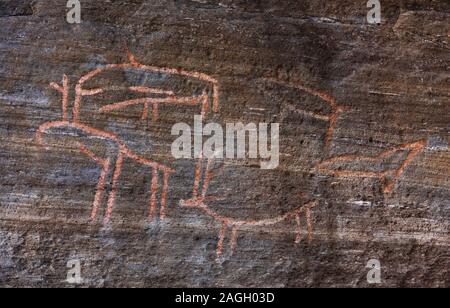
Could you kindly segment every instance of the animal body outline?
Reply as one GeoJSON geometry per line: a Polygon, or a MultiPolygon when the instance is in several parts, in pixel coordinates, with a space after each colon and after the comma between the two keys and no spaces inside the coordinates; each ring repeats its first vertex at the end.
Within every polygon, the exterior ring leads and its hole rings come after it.
{"type": "Polygon", "coordinates": [[[378,178],[382,184],[383,188],[383,193],[388,194],[394,190],[396,182],[398,181],[414,158],[424,150],[427,144],[425,140],[420,140],[420,141],[404,144],[393,148],[393,149],[385,151],[378,155],[374,156],[346,155],[337,156],[321,162],[316,165],[315,169],[320,172],[326,174],[330,174],[339,177],[355,177],[374,178],[378,178]],[[344,162],[363,161],[376,162],[402,151],[408,152],[406,157],[397,169],[387,169],[379,172],[346,170],[341,168],[334,169],[326,166],[338,162],[344,162]],[[395,173],[392,179],[388,181],[387,177],[391,172],[395,173]]]}
{"type": "MultiPolygon", "coordinates": [[[[395,185],[415,158],[425,150],[428,141],[422,139],[392,147],[379,154],[374,156],[356,155],[339,155],[320,161],[313,168],[311,172],[340,177],[355,178],[361,177],[372,178],[378,178],[382,183],[383,189],[383,193],[388,194],[393,192],[395,185]],[[389,169],[378,172],[344,170],[339,167],[335,168],[326,166],[336,162],[367,161],[376,162],[402,151],[408,152],[406,157],[397,169],[389,169]],[[390,172],[394,172],[394,178],[388,181],[387,176],[390,172]]],[[[316,119],[329,122],[329,126],[325,138],[325,146],[328,151],[331,145],[340,115],[351,109],[339,103],[334,97],[323,91],[314,89],[306,86],[298,82],[288,82],[272,78],[264,78],[265,81],[292,88],[298,89],[321,99],[330,106],[331,110],[330,115],[325,115],[300,109],[299,112],[308,117],[312,117],[316,119]]]]}
{"type": "Polygon", "coordinates": [[[214,156],[208,158],[205,171],[203,171],[203,156],[199,160],[195,172],[195,178],[192,198],[188,200],[180,200],[180,206],[185,207],[198,209],[210,217],[221,226],[216,251],[217,260],[219,261],[223,254],[225,238],[228,230],[231,229],[231,235],[229,245],[232,256],[237,246],[237,241],[238,231],[243,230],[252,229],[256,227],[267,227],[276,225],[289,220],[295,220],[296,224],[296,236],[295,243],[298,244],[302,241],[302,232],[301,215],[304,214],[307,226],[307,237],[309,242],[312,242],[313,232],[312,209],[318,205],[318,201],[310,201],[299,207],[280,216],[272,218],[259,220],[243,220],[224,216],[216,212],[206,202],[212,198],[208,197],[208,191],[210,183],[216,175],[212,170],[212,165],[216,159],[214,156]],[[202,184],[201,179],[204,172],[204,179],[202,184]]]}
{"type": "MultiPolygon", "coordinates": [[[[115,163],[114,164],[110,154],[106,157],[99,157],[84,144],[78,143],[80,151],[99,165],[102,169],[97,186],[91,213],[91,220],[96,219],[102,198],[105,191],[108,173],[113,169],[111,191],[108,197],[104,220],[105,225],[110,221],[116,201],[118,181],[121,175],[125,159],[129,158],[152,169],[151,192],[149,211],[149,217],[153,219],[157,217],[163,220],[166,216],[167,200],[169,185],[169,176],[176,171],[166,166],[144,158],[135,153],[115,134],[86,125],[81,123],[80,110],[83,97],[96,95],[113,89],[104,88],[88,89],[82,89],[85,83],[103,72],[113,70],[135,69],[147,72],[171,74],[197,79],[211,84],[213,93],[212,102],[212,110],[218,113],[219,105],[219,85],[215,79],[205,74],[178,69],[141,65],[132,54],[128,52],[129,62],[121,64],[110,64],[93,70],[80,78],[75,87],[75,98],[72,110],[72,120],[69,119],[69,87],[70,81],[68,76],[64,74],[62,86],[52,81],[50,87],[62,94],[62,121],[53,121],[42,124],[38,129],[36,134],[38,143],[45,146],[44,135],[53,128],[63,128],[74,129],[96,138],[110,141],[116,145],[117,150],[115,163]],[[159,172],[163,173],[163,186],[159,214],[158,211],[157,196],[159,188],[159,172]]],[[[167,96],[162,98],[142,98],[109,104],[96,111],[100,113],[123,109],[133,105],[143,105],[142,119],[146,119],[150,105],[152,109],[152,121],[158,121],[158,107],[163,104],[172,105],[178,105],[201,106],[201,117],[203,118],[209,110],[210,99],[205,90],[200,96],[182,97],[175,96],[173,92],[156,88],[142,87],[128,87],[134,92],[146,94],[162,94],[167,96]]]]}
{"type": "MultiPolygon", "coordinates": [[[[159,187],[159,172],[163,173],[163,188],[159,216],[162,220],[166,217],[167,195],[170,174],[176,171],[169,167],[144,158],[132,152],[118,136],[112,133],[94,128],[80,123],[80,109],[83,97],[91,96],[102,93],[109,89],[102,88],[92,89],[82,89],[85,83],[106,70],[125,69],[135,69],[146,71],[178,75],[198,79],[211,84],[212,88],[212,112],[219,112],[219,93],[220,87],[217,80],[203,73],[168,68],[164,68],[140,64],[132,54],[128,53],[129,62],[121,64],[111,64],[93,70],[79,79],[75,88],[75,99],[72,111],[73,119],[69,120],[68,108],[69,102],[69,77],[64,74],[62,86],[51,82],[51,87],[62,94],[62,121],[47,122],[40,126],[37,133],[37,138],[40,144],[45,145],[43,135],[53,128],[68,128],[78,130],[101,139],[109,140],[116,144],[118,150],[117,159],[113,167],[110,157],[99,157],[84,144],[79,144],[80,151],[102,167],[91,215],[92,220],[96,217],[105,188],[107,173],[114,167],[112,187],[108,200],[104,223],[109,222],[113,211],[117,192],[117,185],[125,159],[129,158],[143,165],[152,169],[151,193],[149,209],[150,217],[154,218],[158,216],[156,200],[159,187]]],[[[305,216],[306,220],[308,241],[312,241],[313,233],[312,209],[318,206],[319,201],[310,201],[301,206],[278,217],[258,221],[248,220],[238,220],[220,215],[207,204],[209,184],[215,175],[210,169],[215,158],[209,158],[207,163],[202,186],[201,184],[204,165],[204,158],[200,158],[195,169],[192,199],[186,201],[181,200],[179,205],[200,210],[220,224],[220,230],[216,253],[218,260],[223,254],[225,238],[229,229],[231,229],[231,236],[229,245],[232,254],[237,245],[237,235],[239,231],[261,227],[273,226],[286,221],[293,220],[297,223],[295,244],[302,241],[301,215],[305,216]]],[[[384,158],[397,151],[409,151],[407,157],[395,172],[395,177],[383,187],[385,193],[392,192],[396,183],[416,156],[422,152],[426,142],[422,140],[390,149],[378,156],[370,157],[359,155],[341,155],[324,160],[315,165],[314,172],[329,174],[340,177],[377,177],[383,181],[389,171],[379,173],[343,171],[327,166],[335,162],[344,162],[357,159],[371,161],[384,158]]],[[[210,98],[205,90],[201,96],[183,97],[176,97],[173,92],[155,88],[143,87],[129,87],[132,92],[147,94],[161,94],[167,96],[163,98],[142,98],[122,101],[101,107],[97,112],[104,113],[137,105],[143,105],[142,119],[146,119],[152,107],[152,121],[158,121],[158,106],[165,105],[201,105],[201,115],[203,120],[210,107],[210,98]]],[[[331,112],[327,115],[302,110],[298,110],[303,114],[329,123],[325,138],[325,144],[327,148],[331,145],[340,115],[350,108],[338,103],[336,99],[325,92],[313,89],[298,83],[288,83],[273,79],[266,80],[298,89],[320,98],[330,106],[331,112]]]]}
{"type": "MultiPolygon", "coordinates": [[[[377,156],[347,155],[335,156],[321,161],[314,166],[313,171],[340,177],[374,177],[379,179],[383,185],[383,193],[387,194],[392,192],[397,182],[410,164],[426,147],[426,140],[420,140],[415,142],[404,144],[385,151],[377,156]],[[326,165],[336,162],[343,162],[359,160],[374,162],[381,160],[402,151],[407,151],[408,153],[406,157],[400,165],[398,169],[390,169],[379,172],[360,171],[362,172],[329,168],[326,165]],[[390,172],[394,172],[394,176],[391,180],[387,180],[387,176],[390,172]]],[[[274,225],[294,218],[297,226],[296,231],[296,244],[300,243],[302,237],[301,222],[301,214],[305,215],[307,223],[308,241],[312,241],[313,232],[312,209],[318,205],[318,201],[312,201],[279,217],[257,221],[233,219],[219,214],[215,211],[207,204],[207,200],[212,199],[207,194],[210,182],[216,176],[210,169],[216,157],[209,157],[206,168],[204,172],[204,178],[203,187],[201,187],[201,182],[204,157],[200,157],[195,172],[195,178],[192,198],[188,200],[184,200],[180,201],[180,205],[184,207],[196,208],[209,216],[221,226],[218,238],[219,238],[216,250],[217,259],[220,259],[223,253],[225,237],[228,229],[231,229],[231,234],[229,246],[232,255],[237,245],[237,233],[240,229],[244,229],[250,227],[265,227],[274,225]]],[[[322,91],[313,89],[298,83],[285,83],[275,79],[264,79],[267,81],[285,85],[296,88],[321,99],[330,106],[331,110],[329,115],[320,114],[303,110],[299,110],[303,115],[330,122],[325,137],[325,145],[328,150],[333,140],[335,130],[338,124],[339,116],[350,108],[339,104],[335,98],[328,94],[322,91]]]]}

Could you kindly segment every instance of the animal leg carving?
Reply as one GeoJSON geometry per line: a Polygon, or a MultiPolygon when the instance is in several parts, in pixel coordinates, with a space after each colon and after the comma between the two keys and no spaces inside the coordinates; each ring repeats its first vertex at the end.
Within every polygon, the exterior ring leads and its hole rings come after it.
{"type": "Polygon", "coordinates": [[[426,141],[420,141],[418,142],[403,146],[403,148],[407,149],[410,151],[406,158],[401,165],[399,169],[397,169],[394,176],[392,180],[388,182],[384,190],[384,193],[390,193],[393,191],[396,184],[400,178],[417,155],[421,152],[422,152],[426,145],[426,141]]]}
{"type": "Polygon", "coordinates": [[[151,194],[149,212],[149,217],[153,219],[154,218],[156,217],[157,207],[157,195],[159,187],[158,170],[154,168],[152,172],[151,190],[151,194]]]}
{"type": "Polygon", "coordinates": [[[117,159],[114,169],[114,173],[113,175],[111,191],[109,195],[107,206],[107,208],[104,220],[105,224],[109,222],[111,218],[112,214],[114,208],[117,195],[118,183],[119,179],[121,175],[124,162],[124,153],[120,152],[117,159]]]}
{"type": "Polygon", "coordinates": [[[161,202],[160,215],[160,219],[164,220],[166,218],[167,198],[169,186],[169,179],[170,173],[166,171],[164,171],[163,180],[163,190],[161,196],[161,202]]]}

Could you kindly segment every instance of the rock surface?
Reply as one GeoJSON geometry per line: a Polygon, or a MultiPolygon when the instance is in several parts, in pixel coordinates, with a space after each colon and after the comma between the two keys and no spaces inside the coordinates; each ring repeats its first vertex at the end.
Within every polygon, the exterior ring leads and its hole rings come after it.
{"type": "Polygon", "coordinates": [[[65,0],[0,0],[0,286],[73,286],[65,282],[69,260],[80,260],[84,287],[368,287],[366,263],[371,259],[381,260],[383,287],[450,287],[450,102],[450,4],[447,0],[382,1],[382,25],[368,25],[366,1],[234,1],[186,1],[170,0],[82,1],[82,24],[67,24],[65,0]],[[128,87],[156,85],[184,96],[200,96],[205,89],[213,104],[214,79],[220,87],[218,113],[210,108],[206,120],[221,123],[280,123],[280,166],[274,170],[261,170],[253,160],[227,160],[217,162],[206,201],[227,223],[196,208],[181,206],[180,201],[191,199],[197,160],[175,160],[170,154],[172,125],[179,122],[192,123],[199,106],[161,106],[157,118],[143,118],[142,105],[100,114],[96,112],[108,102],[117,102],[140,97],[128,87]],[[152,191],[159,207],[163,196],[163,174],[159,171],[157,191],[151,166],[125,156],[119,179],[113,188],[114,173],[108,172],[95,219],[90,218],[103,165],[79,149],[81,142],[100,159],[110,158],[113,165],[120,161],[116,142],[110,138],[94,138],[93,131],[83,132],[76,128],[59,127],[44,132],[47,149],[38,142],[37,131],[44,123],[62,121],[63,75],[67,75],[67,122],[73,123],[77,81],[93,70],[118,63],[132,64],[125,69],[106,71],[85,83],[85,89],[122,88],[117,92],[85,96],[79,113],[84,126],[115,135],[140,157],[174,168],[168,184],[166,217],[152,216],[152,191]],[[263,221],[291,213],[311,201],[318,205],[299,214],[301,242],[295,215],[277,223],[249,224],[238,228],[234,243],[232,221],[263,221]],[[110,219],[106,224],[108,196],[113,191],[117,192],[110,219]],[[176,73],[181,71],[203,73],[212,79],[208,81],[176,73]],[[175,70],[159,72],[139,69],[138,64],[175,70]],[[338,112],[333,102],[344,108],[338,112]],[[236,245],[232,254],[229,242],[236,245]]]}

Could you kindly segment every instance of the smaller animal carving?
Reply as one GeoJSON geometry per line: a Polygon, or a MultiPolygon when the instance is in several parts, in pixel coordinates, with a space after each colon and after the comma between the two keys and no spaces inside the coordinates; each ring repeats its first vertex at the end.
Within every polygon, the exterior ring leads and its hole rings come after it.
{"type": "Polygon", "coordinates": [[[392,193],[396,183],[416,156],[422,152],[426,146],[426,140],[416,142],[402,145],[391,150],[386,151],[379,155],[374,157],[369,157],[357,155],[349,155],[339,156],[323,161],[316,166],[315,170],[321,173],[329,174],[340,177],[357,177],[378,178],[382,181],[384,193],[392,193]],[[345,166],[345,164],[350,163],[361,162],[378,163],[402,151],[408,153],[406,157],[397,169],[387,169],[378,172],[372,171],[355,171],[345,166]],[[392,179],[388,179],[388,176],[393,173],[392,179]]]}
{"type": "Polygon", "coordinates": [[[213,157],[208,159],[204,174],[203,185],[200,190],[202,174],[203,158],[199,159],[195,174],[195,181],[193,191],[193,198],[189,200],[182,200],[179,206],[199,209],[220,224],[219,239],[216,250],[217,260],[220,260],[223,254],[225,241],[228,231],[231,231],[229,246],[232,255],[237,245],[237,236],[239,231],[251,230],[257,228],[266,228],[272,226],[291,220],[295,220],[297,226],[295,243],[300,243],[302,239],[301,217],[304,215],[307,227],[307,239],[312,242],[313,232],[312,210],[319,204],[315,201],[309,202],[298,208],[288,212],[281,216],[262,220],[243,220],[222,216],[212,209],[207,203],[207,201],[215,198],[208,196],[208,189],[212,180],[216,176],[212,169],[215,158],[213,157]]]}
{"type": "Polygon", "coordinates": [[[200,115],[203,119],[210,108],[210,99],[205,89],[202,95],[178,96],[172,91],[156,87],[138,86],[127,87],[131,92],[145,95],[146,97],[118,102],[108,103],[97,110],[89,108],[86,113],[82,113],[83,98],[89,97],[108,92],[123,90],[115,87],[105,87],[88,89],[84,88],[87,82],[105,72],[132,70],[153,74],[162,74],[187,78],[192,78],[207,83],[212,90],[212,110],[217,113],[219,106],[219,85],[215,79],[203,73],[186,71],[181,69],[164,68],[140,64],[132,54],[128,52],[128,63],[118,64],[110,64],[93,70],[80,78],[75,87],[75,100],[70,114],[69,111],[69,91],[70,81],[68,76],[64,75],[62,85],[53,82],[49,86],[62,95],[62,121],[47,122],[39,127],[37,131],[37,140],[42,145],[47,145],[44,135],[49,134],[53,130],[61,131],[64,138],[76,136],[80,137],[76,145],[83,154],[97,163],[101,168],[101,173],[98,182],[94,202],[92,206],[91,219],[96,219],[109,178],[111,178],[111,190],[109,194],[105,213],[104,222],[108,223],[111,218],[116,201],[119,180],[127,158],[151,169],[151,180],[149,208],[149,217],[165,219],[166,213],[170,174],[176,171],[165,165],[146,158],[142,155],[133,151],[128,145],[127,140],[123,140],[115,133],[94,127],[83,122],[85,116],[89,116],[93,113],[102,114],[113,111],[122,110],[130,106],[143,106],[142,119],[146,119],[152,106],[152,122],[158,121],[159,107],[163,105],[200,106],[200,115]],[[105,154],[97,154],[83,141],[79,141],[83,138],[88,139],[97,139],[114,145],[114,149],[105,154]],[[160,208],[158,213],[158,195],[162,185],[160,208]],[[72,115],[72,119],[68,118],[72,115]]]}

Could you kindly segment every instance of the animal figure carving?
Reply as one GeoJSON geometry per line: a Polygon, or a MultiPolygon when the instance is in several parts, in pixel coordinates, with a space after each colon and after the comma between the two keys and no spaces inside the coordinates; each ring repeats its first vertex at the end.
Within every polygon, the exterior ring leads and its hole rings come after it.
{"type": "MultiPolygon", "coordinates": [[[[65,138],[71,136],[81,136],[89,140],[100,140],[113,145],[104,153],[96,153],[87,141],[76,140],[76,145],[80,152],[93,161],[101,168],[91,213],[91,220],[96,219],[110,178],[111,186],[108,196],[104,218],[105,223],[109,222],[113,213],[116,201],[119,181],[127,160],[132,160],[148,170],[151,175],[150,196],[148,203],[148,212],[151,219],[166,218],[170,175],[176,171],[165,164],[156,162],[130,147],[127,141],[118,134],[108,129],[95,127],[87,121],[86,117],[93,114],[98,115],[110,114],[115,112],[126,113],[127,108],[140,108],[140,119],[147,120],[150,116],[152,125],[158,121],[162,107],[179,106],[199,108],[198,112],[203,121],[209,111],[219,112],[219,85],[217,80],[205,74],[177,69],[156,67],[140,64],[132,54],[128,53],[128,62],[121,64],[111,64],[93,70],[79,79],[75,86],[75,98],[70,111],[70,79],[65,74],[61,85],[52,82],[50,86],[62,95],[62,120],[44,123],[37,131],[37,141],[49,149],[46,137],[53,131],[62,131],[65,138]],[[86,99],[112,92],[117,92],[124,89],[113,86],[87,87],[88,83],[104,73],[132,70],[154,74],[161,74],[197,80],[206,84],[201,94],[184,95],[176,93],[176,89],[169,89],[158,86],[135,85],[129,86],[125,90],[144,97],[122,99],[105,103],[100,106],[90,104],[86,114],[82,108],[86,103],[86,99]],[[160,199],[158,209],[158,194],[160,199]]],[[[195,168],[192,199],[179,201],[181,206],[199,210],[211,218],[220,225],[216,254],[218,261],[224,255],[225,243],[229,232],[229,246],[231,254],[236,250],[238,232],[275,226],[285,222],[296,221],[295,243],[299,243],[303,240],[302,217],[306,222],[307,239],[311,241],[313,237],[313,223],[312,210],[319,205],[319,201],[307,201],[297,208],[277,217],[259,220],[249,220],[231,218],[219,213],[208,203],[216,198],[210,195],[210,184],[218,175],[212,169],[216,157],[199,158],[195,168]]],[[[316,164],[312,172],[341,177],[359,177],[378,178],[383,184],[384,193],[392,192],[397,182],[411,163],[427,147],[424,140],[398,146],[372,157],[361,155],[344,155],[331,157],[316,164]],[[385,168],[383,162],[398,154],[407,154],[397,168],[389,166],[385,168]],[[357,163],[365,164],[358,170],[353,166],[357,163]],[[382,166],[381,171],[373,167],[374,163],[382,166]]],[[[340,116],[350,108],[338,103],[334,97],[322,91],[313,89],[296,82],[289,83],[273,79],[265,80],[300,90],[320,99],[329,106],[330,114],[323,114],[295,108],[300,114],[329,123],[324,139],[325,149],[324,154],[328,157],[340,116]]]]}
{"type": "Polygon", "coordinates": [[[340,156],[323,161],[316,166],[316,170],[320,172],[340,177],[354,177],[379,178],[383,185],[383,189],[384,193],[391,193],[395,186],[395,184],[405,171],[408,166],[412,161],[426,146],[426,141],[419,141],[417,142],[403,145],[390,150],[386,151],[379,155],[374,157],[370,157],[354,155],[340,156]],[[377,172],[373,171],[357,171],[345,168],[347,167],[332,166],[337,164],[354,163],[358,161],[377,163],[399,152],[408,152],[406,157],[396,170],[389,169],[377,172]],[[393,175],[391,180],[387,178],[391,172],[393,175]]]}
{"type": "MultiPolygon", "coordinates": [[[[85,142],[77,142],[78,149],[89,158],[96,162],[102,169],[98,182],[94,201],[92,206],[91,219],[96,219],[109,176],[112,178],[111,189],[108,198],[104,220],[105,224],[110,221],[116,201],[118,184],[126,159],[130,159],[150,169],[152,179],[150,188],[151,194],[149,205],[149,217],[154,218],[158,217],[162,219],[166,218],[166,211],[170,174],[176,171],[167,166],[146,158],[132,150],[122,138],[112,132],[90,126],[84,123],[81,114],[83,98],[107,92],[121,90],[114,88],[103,88],[85,89],[84,85],[90,80],[104,72],[129,69],[139,70],[145,72],[176,75],[188,78],[194,78],[210,84],[212,91],[212,110],[217,112],[219,105],[218,97],[219,87],[216,80],[204,74],[196,72],[190,72],[182,70],[149,66],[138,63],[133,55],[129,53],[129,63],[108,65],[94,70],[79,79],[75,88],[75,98],[72,110],[72,120],[69,119],[69,91],[70,81],[68,76],[64,74],[62,87],[54,82],[49,85],[62,95],[62,121],[49,122],[40,126],[37,132],[37,139],[41,145],[46,144],[44,135],[49,134],[51,130],[63,130],[86,136],[92,139],[98,139],[106,141],[115,145],[115,150],[104,155],[96,154],[85,142]],[[157,198],[160,188],[162,182],[161,199],[159,213],[157,198]]],[[[152,120],[157,122],[159,106],[166,105],[200,106],[200,116],[204,117],[209,110],[210,98],[205,89],[200,96],[178,97],[173,91],[156,88],[140,86],[131,86],[128,90],[148,96],[147,97],[111,103],[103,106],[92,112],[100,114],[118,110],[122,110],[130,106],[142,105],[142,119],[147,119],[150,107],[152,108],[152,120]]]]}
{"type": "MultiPolygon", "coordinates": [[[[335,156],[320,162],[314,166],[313,171],[314,172],[341,177],[356,177],[379,178],[383,185],[383,192],[387,194],[393,191],[397,182],[414,159],[417,156],[425,149],[427,143],[424,139],[414,142],[398,146],[384,152],[377,156],[372,157],[361,155],[347,155],[335,156]],[[397,169],[389,167],[381,171],[370,171],[370,165],[366,166],[360,171],[356,171],[351,168],[342,165],[359,162],[376,163],[381,163],[383,160],[388,159],[401,151],[409,153],[402,161],[397,169]]],[[[331,107],[331,115],[324,115],[299,109],[295,109],[305,116],[312,117],[321,120],[330,122],[325,139],[325,145],[328,151],[333,141],[333,138],[339,117],[344,112],[351,109],[339,104],[335,98],[328,94],[322,91],[313,89],[296,82],[286,82],[275,79],[265,79],[266,81],[292,88],[298,89],[321,99],[331,107]]]]}
{"type": "MultiPolygon", "coordinates": [[[[105,72],[129,70],[137,70],[157,74],[175,75],[197,79],[211,85],[212,91],[212,110],[218,113],[219,105],[219,86],[217,80],[205,74],[197,72],[191,72],[179,69],[163,68],[140,64],[132,54],[128,52],[129,63],[119,64],[111,64],[94,70],[81,78],[77,83],[75,89],[75,100],[73,110],[73,122],[80,122],[81,107],[83,98],[100,94],[110,91],[119,90],[113,87],[109,87],[89,89],[84,89],[84,85],[95,77],[105,72]]],[[[146,97],[118,102],[114,102],[103,106],[96,112],[103,113],[118,110],[122,110],[128,107],[138,105],[143,107],[142,114],[142,118],[147,118],[150,107],[152,107],[152,120],[157,122],[159,107],[165,105],[174,105],[201,106],[200,114],[204,117],[209,110],[209,97],[205,90],[202,95],[196,96],[181,97],[176,95],[173,91],[150,87],[140,86],[132,86],[128,88],[130,91],[147,95],[146,97]],[[155,98],[153,95],[160,96],[155,98]]]]}
{"type": "Polygon", "coordinates": [[[216,251],[218,261],[223,254],[225,240],[228,231],[231,231],[229,246],[232,255],[237,245],[237,237],[239,231],[246,231],[256,228],[265,228],[277,225],[290,220],[294,220],[297,226],[295,243],[299,244],[302,239],[301,217],[304,215],[307,227],[307,239],[312,242],[313,230],[312,209],[318,205],[317,201],[307,203],[304,205],[275,218],[259,220],[244,220],[227,217],[221,215],[215,211],[207,204],[208,200],[216,199],[208,195],[208,189],[212,180],[216,175],[211,169],[216,157],[209,157],[203,177],[203,157],[199,161],[195,173],[195,181],[193,189],[193,197],[189,200],[182,200],[179,206],[194,208],[200,210],[213,219],[220,225],[219,239],[216,251]],[[201,182],[203,184],[200,191],[201,182]]]}
{"type": "Polygon", "coordinates": [[[329,105],[330,109],[330,113],[327,115],[308,111],[301,109],[296,109],[296,111],[306,116],[314,118],[323,121],[329,122],[329,126],[326,133],[325,143],[328,148],[331,144],[333,139],[334,131],[338,123],[339,116],[346,111],[350,109],[349,108],[338,103],[336,99],[330,95],[322,91],[313,89],[309,87],[303,85],[297,82],[284,82],[276,79],[266,78],[265,80],[269,82],[274,83],[288,87],[297,89],[319,98],[329,105]]]}

